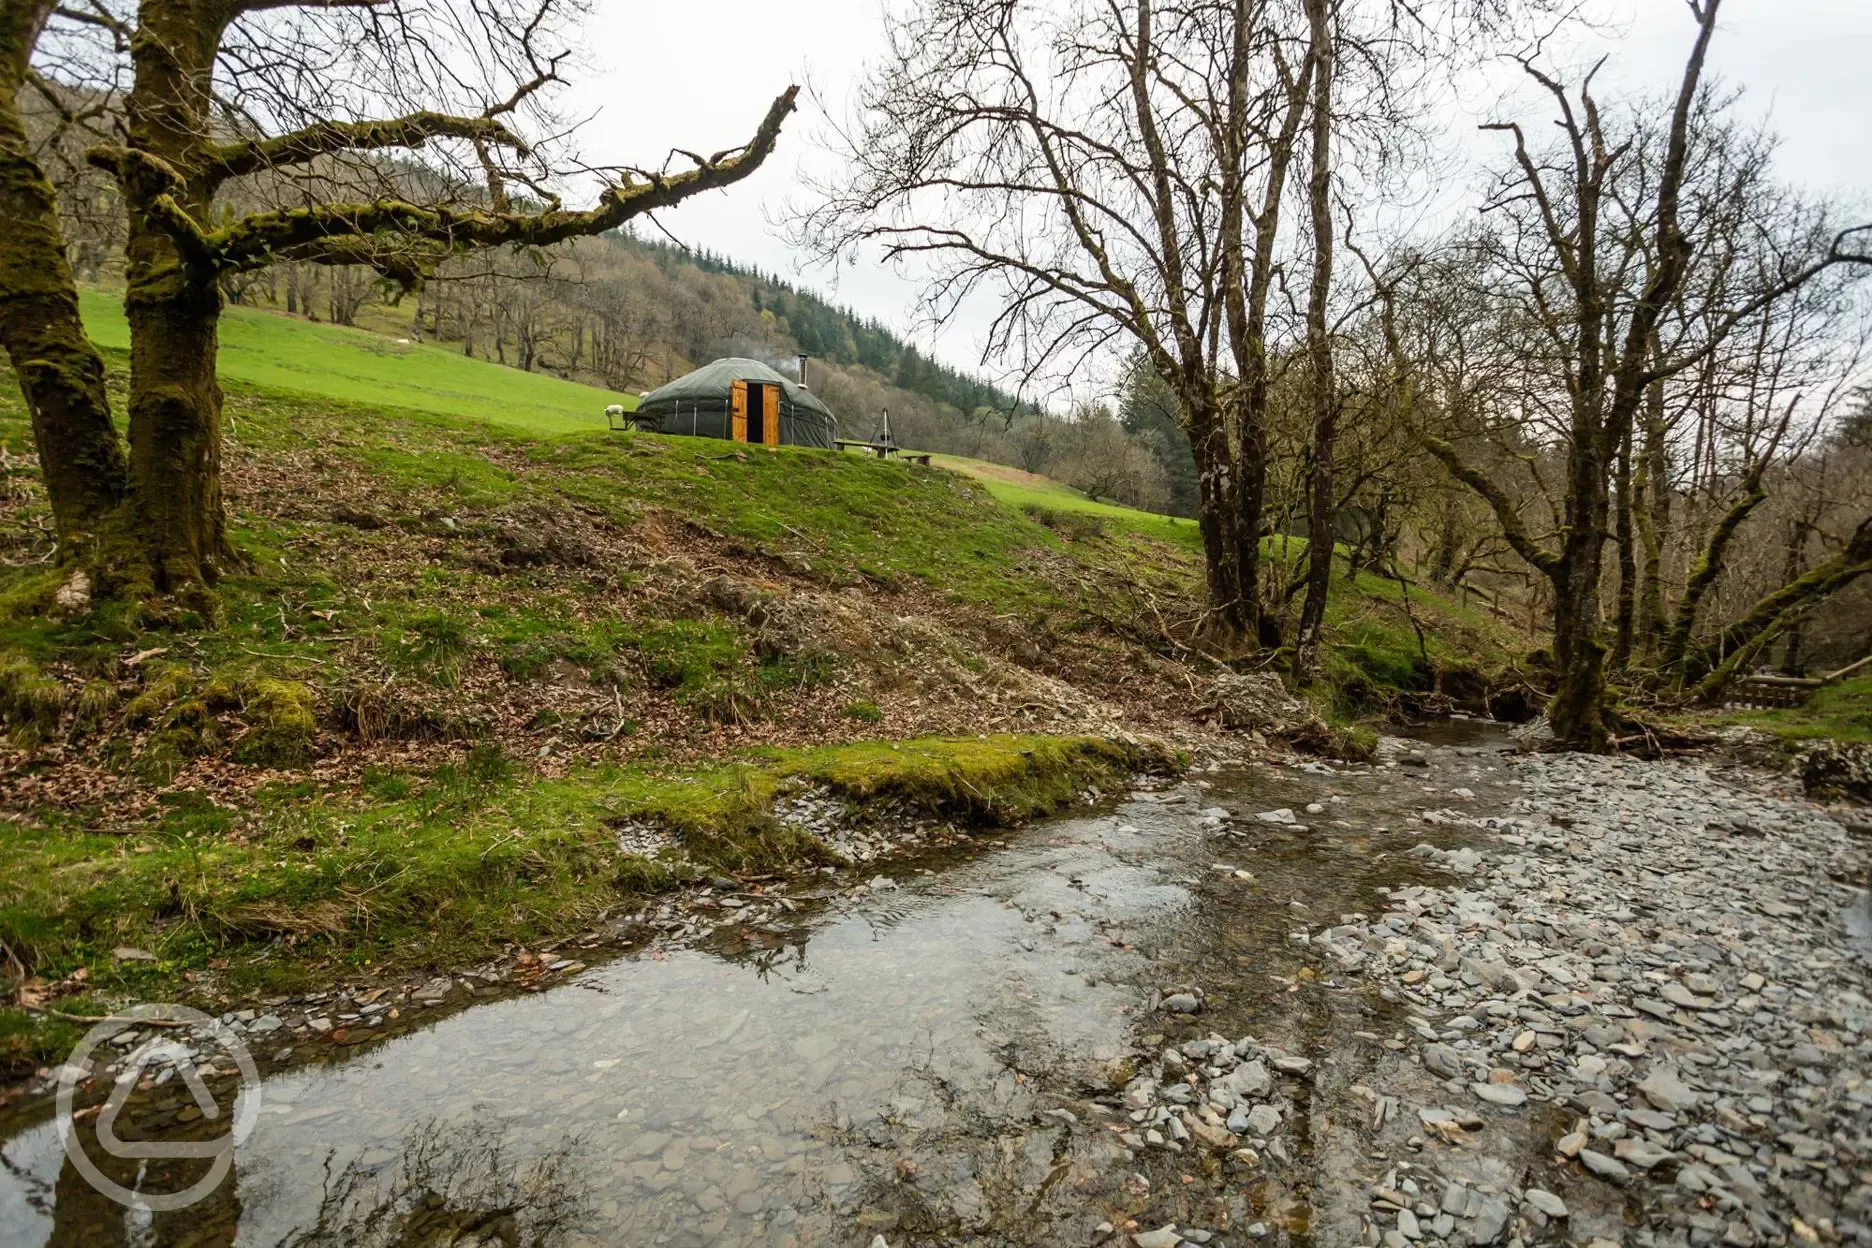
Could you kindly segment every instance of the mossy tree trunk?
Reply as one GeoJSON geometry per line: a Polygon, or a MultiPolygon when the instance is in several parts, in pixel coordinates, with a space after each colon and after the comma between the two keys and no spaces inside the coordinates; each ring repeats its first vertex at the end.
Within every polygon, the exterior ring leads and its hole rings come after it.
{"type": "Polygon", "coordinates": [[[1759,600],[1742,619],[1724,629],[1708,654],[1709,669],[1695,687],[1696,696],[1705,701],[1715,701],[1735,676],[1765,647],[1801,620],[1818,605],[1861,578],[1872,574],[1872,516],[1860,522],[1842,551],[1759,600]]]}
{"type": "Polygon", "coordinates": [[[216,184],[208,169],[212,74],[228,11],[223,3],[192,0],[145,0],[140,9],[141,38],[133,44],[135,78],[127,104],[128,138],[142,160],[174,172],[178,180],[157,184],[129,183],[133,204],[128,242],[126,310],[131,330],[130,473],[135,535],[157,591],[187,601],[212,585],[235,556],[228,539],[221,485],[221,392],[216,375],[218,322],[222,306],[218,267],[209,256],[183,253],[173,230],[159,223],[150,203],[159,193],[197,222],[210,218],[216,184]]]}
{"type": "Polygon", "coordinates": [[[1615,539],[1617,576],[1616,605],[1616,629],[1611,664],[1614,672],[1624,672],[1630,667],[1633,654],[1636,619],[1638,573],[1634,525],[1634,475],[1632,457],[1632,431],[1628,426],[1619,448],[1616,471],[1615,539]]]}
{"type": "Polygon", "coordinates": [[[126,476],[123,454],[111,417],[101,357],[84,333],[54,187],[34,157],[22,119],[19,96],[28,76],[32,48],[53,4],[0,0],[0,222],[0,344],[6,349],[28,407],[63,557],[81,554],[125,495],[126,476]]]}
{"type": "Polygon", "coordinates": [[[1245,585],[1236,457],[1229,451],[1226,430],[1203,385],[1199,394],[1185,398],[1185,427],[1190,441],[1198,479],[1197,519],[1204,546],[1205,577],[1211,618],[1206,632],[1227,649],[1255,634],[1253,580],[1245,585]]]}
{"type": "MultiPolygon", "coordinates": [[[[1634,524],[1643,555],[1638,594],[1638,610],[1634,653],[1637,662],[1644,667],[1655,663],[1666,626],[1662,589],[1663,549],[1670,521],[1671,495],[1663,387],[1661,380],[1648,388],[1643,423],[1643,438],[1634,487],[1634,524]]],[[[1655,340],[1650,350],[1654,360],[1658,353],[1655,340]]]]}
{"type": "MultiPolygon", "coordinates": [[[[212,619],[214,582],[238,556],[228,536],[221,476],[222,394],[217,381],[218,325],[226,280],[280,264],[366,265],[409,290],[449,254],[498,247],[538,248],[616,228],[631,218],[740,181],[765,162],[796,102],[797,87],[777,97],[750,143],[698,161],[693,169],[647,177],[625,173],[587,210],[515,211],[485,150],[492,146],[525,155],[533,149],[502,120],[557,77],[558,60],[526,60],[536,77],[494,87],[487,110],[461,117],[422,109],[397,118],[362,121],[319,120],[286,134],[236,139],[216,116],[213,85],[228,25],[250,10],[293,7],[293,0],[140,0],[133,22],[105,12],[66,12],[43,0],[0,0],[0,273],[0,332],[33,413],[36,444],[63,545],[77,550],[88,535],[107,590],[118,595],[159,594],[212,619]],[[125,144],[91,148],[88,159],[115,176],[127,211],[126,306],[131,334],[128,461],[111,422],[101,360],[84,335],[53,187],[31,157],[18,104],[43,27],[54,16],[110,30],[135,71],[122,116],[125,144]],[[482,150],[489,195],[481,199],[333,201],[233,216],[215,201],[223,181],[301,168],[341,153],[411,150],[442,137],[482,150]]],[[[538,19],[505,34],[530,59],[538,19]]],[[[409,50],[386,32],[377,51],[392,58],[409,50]]],[[[333,50],[307,44],[307,63],[324,63],[333,50]]]]}

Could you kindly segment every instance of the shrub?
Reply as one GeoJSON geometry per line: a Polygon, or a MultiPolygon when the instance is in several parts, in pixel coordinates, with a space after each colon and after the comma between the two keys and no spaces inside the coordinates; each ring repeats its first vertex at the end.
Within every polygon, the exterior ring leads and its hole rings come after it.
{"type": "Polygon", "coordinates": [[[1057,509],[1035,504],[1028,504],[1024,508],[1027,514],[1041,524],[1068,540],[1081,542],[1094,540],[1104,535],[1106,526],[1103,518],[1086,512],[1057,509]]]}
{"type": "Polygon", "coordinates": [[[459,676],[461,665],[469,646],[468,625],[462,620],[443,612],[422,612],[409,618],[392,651],[393,660],[405,667],[422,672],[440,685],[453,685],[459,676]]]}
{"type": "Polygon", "coordinates": [[[65,701],[63,685],[46,677],[34,666],[22,658],[0,660],[0,722],[10,728],[15,741],[24,746],[36,745],[57,732],[65,701]]]}
{"type": "Polygon", "coordinates": [[[241,711],[249,727],[235,751],[237,761],[262,763],[290,763],[302,761],[310,754],[317,734],[316,701],[312,690],[302,683],[264,678],[243,682],[241,711]]]}

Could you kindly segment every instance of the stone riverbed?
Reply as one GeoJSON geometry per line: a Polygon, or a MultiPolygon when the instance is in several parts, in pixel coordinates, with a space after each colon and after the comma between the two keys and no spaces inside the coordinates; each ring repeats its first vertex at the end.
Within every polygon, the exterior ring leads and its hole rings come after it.
{"type": "MultiPolygon", "coordinates": [[[[128,1211],[99,1194],[62,1150],[55,1122],[28,1123],[0,1145],[0,1245],[33,1245],[886,1245],[1735,1245],[1872,1243],[1866,846],[1816,806],[1776,796],[1768,779],[1702,764],[1512,755],[1493,726],[1453,724],[1423,743],[1388,741],[1374,764],[1212,765],[1057,820],[866,866],[857,876],[747,907],[723,890],[724,923],[676,923],[624,956],[588,967],[560,958],[556,987],[486,1003],[268,1075],[240,1104],[259,1108],[226,1178],[186,1211],[128,1211]]],[[[95,1094],[148,1049],[200,1067],[225,1102],[205,1115],[181,1078],[145,1075],[110,1127],[130,1145],[211,1138],[240,1116],[206,1040],[166,1032],[101,1058],[95,1094]]],[[[208,1163],[106,1156],[94,1110],[75,1129],[115,1182],[150,1192],[186,1187],[208,1163]]],[[[229,1018],[256,1051],[321,1026],[370,1030],[374,1016],[312,1013],[229,1018]]]]}

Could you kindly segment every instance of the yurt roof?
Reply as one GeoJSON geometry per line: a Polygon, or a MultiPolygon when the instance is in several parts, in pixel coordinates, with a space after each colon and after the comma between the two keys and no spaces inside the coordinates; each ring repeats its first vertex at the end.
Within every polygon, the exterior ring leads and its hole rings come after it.
{"type": "Polygon", "coordinates": [[[716,360],[666,384],[644,396],[639,405],[639,413],[695,403],[708,404],[728,401],[735,380],[781,385],[786,400],[796,408],[803,408],[833,418],[829,409],[814,393],[760,361],[739,357],[729,357],[716,360]]]}

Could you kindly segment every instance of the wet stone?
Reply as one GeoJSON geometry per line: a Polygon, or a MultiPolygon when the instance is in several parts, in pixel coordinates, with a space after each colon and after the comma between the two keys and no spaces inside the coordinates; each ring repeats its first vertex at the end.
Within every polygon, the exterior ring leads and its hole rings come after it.
{"type": "Polygon", "coordinates": [[[1612,1157],[1591,1149],[1582,1149],[1577,1156],[1580,1163],[1591,1173],[1599,1177],[1616,1182],[1624,1182],[1629,1176],[1629,1170],[1619,1161],[1612,1157]]]}
{"type": "Polygon", "coordinates": [[[1527,1098],[1525,1091],[1515,1085],[1504,1083],[1473,1083],[1470,1090],[1481,1099],[1495,1105],[1507,1108],[1516,1108],[1526,1104],[1527,1098]]]}

